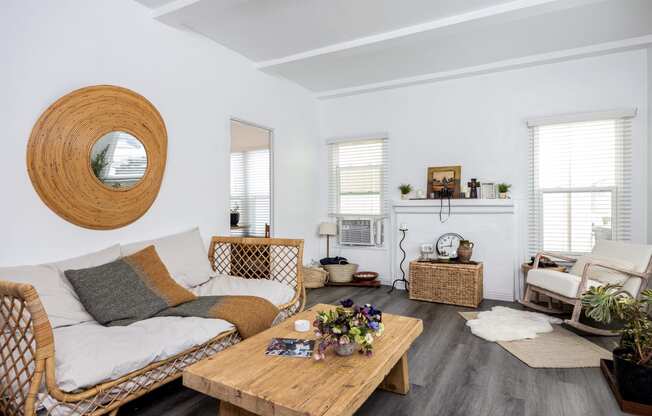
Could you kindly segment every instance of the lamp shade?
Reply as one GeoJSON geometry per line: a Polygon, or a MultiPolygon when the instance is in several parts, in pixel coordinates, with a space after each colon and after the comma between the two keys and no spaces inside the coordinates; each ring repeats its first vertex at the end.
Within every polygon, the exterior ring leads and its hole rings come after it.
{"type": "Polygon", "coordinates": [[[336,235],[337,233],[337,225],[334,223],[329,223],[325,222],[320,224],[319,229],[319,235],[336,235]]]}

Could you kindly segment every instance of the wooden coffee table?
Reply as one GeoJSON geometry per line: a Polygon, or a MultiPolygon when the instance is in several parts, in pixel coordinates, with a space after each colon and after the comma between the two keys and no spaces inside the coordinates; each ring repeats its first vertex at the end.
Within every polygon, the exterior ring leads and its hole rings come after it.
{"type": "Polygon", "coordinates": [[[374,341],[374,354],[370,357],[357,353],[347,357],[338,357],[330,349],[325,360],[272,356],[264,355],[271,338],[288,338],[315,339],[313,332],[300,333],[293,330],[294,319],[306,319],[312,322],[317,312],[335,306],[318,304],[280,324],[189,367],[183,373],[183,382],[185,386],[220,400],[220,416],[238,415],[291,416],[352,415],[366,400],[377,387],[401,394],[408,394],[409,387],[407,351],[422,331],[422,323],[419,319],[383,313],[385,333],[374,341]]]}

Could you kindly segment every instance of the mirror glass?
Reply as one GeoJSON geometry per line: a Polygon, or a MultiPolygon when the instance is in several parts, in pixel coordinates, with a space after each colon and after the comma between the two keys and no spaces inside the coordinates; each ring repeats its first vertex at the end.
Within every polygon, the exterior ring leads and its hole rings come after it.
{"type": "Polygon", "coordinates": [[[133,187],[144,177],[147,167],[147,153],[144,146],[139,139],[129,133],[121,131],[114,131],[106,134],[96,141],[91,149],[90,166],[95,176],[106,186],[117,189],[127,189],[133,187]]]}

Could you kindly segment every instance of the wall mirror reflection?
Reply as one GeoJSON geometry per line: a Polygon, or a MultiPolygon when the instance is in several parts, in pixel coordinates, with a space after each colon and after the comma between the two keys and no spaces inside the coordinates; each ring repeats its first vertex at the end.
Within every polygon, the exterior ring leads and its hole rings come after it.
{"type": "Polygon", "coordinates": [[[93,144],[90,156],[90,164],[92,172],[99,181],[106,186],[115,189],[128,189],[139,183],[145,175],[147,168],[147,152],[141,141],[130,133],[122,131],[113,131],[104,135],[93,144]]]}
{"type": "Polygon", "coordinates": [[[230,182],[230,223],[231,235],[245,237],[270,237],[272,206],[272,130],[249,123],[233,119],[231,125],[230,182]]]}

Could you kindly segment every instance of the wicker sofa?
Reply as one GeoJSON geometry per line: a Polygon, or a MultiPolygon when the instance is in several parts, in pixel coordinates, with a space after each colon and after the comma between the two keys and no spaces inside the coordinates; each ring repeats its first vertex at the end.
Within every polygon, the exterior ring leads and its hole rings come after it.
{"type": "MultiPolygon", "coordinates": [[[[235,329],[222,332],[205,342],[166,358],[97,385],[71,391],[63,391],[57,381],[57,370],[55,337],[50,320],[37,291],[32,285],[4,280],[0,280],[0,374],[0,414],[9,416],[41,414],[54,415],[115,415],[122,405],[180,377],[184,368],[214,354],[242,340],[235,329]]],[[[232,276],[248,279],[264,279],[290,286],[293,292],[292,299],[279,306],[282,320],[302,310],[305,303],[305,290],[302,283],[303,240],[259,238],[212,237],[208,255],[212,270],[223,277],[232,276]]]]}

